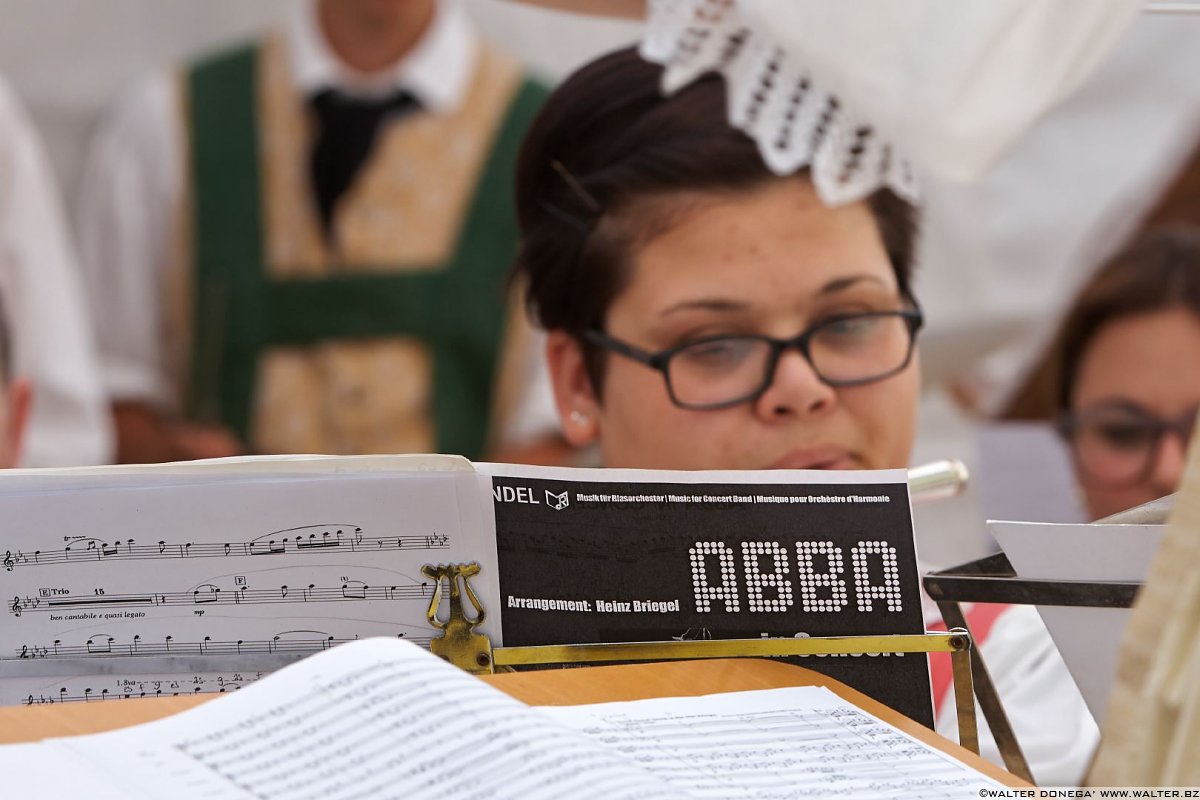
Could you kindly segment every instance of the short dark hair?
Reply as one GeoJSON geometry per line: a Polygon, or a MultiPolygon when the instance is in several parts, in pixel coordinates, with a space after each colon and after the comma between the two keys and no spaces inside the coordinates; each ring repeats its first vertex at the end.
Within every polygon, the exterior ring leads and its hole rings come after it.
{"type": "Polygon", "coordinates": [[[1112,321],[1139,314],[1181,307],[1200,317],[1200,227],[1188,223],[1155,228],[1141,235],[1103,265],[1081,289],[1063,319],[1053,340],[1000,415],[1008,419],[1048,420],[1069,408],[1084,352],[1100,328],[1112,321]]]}
{"type": "MultiPolygon", "coordinates": [[[[644,61],[632,47],[611,53],[579,69],[554,91],[528,131],[517,164],[515,203],[522,240],[512,277],[524,282],[529,308],[543,328],[565,330],[578,336],[588,329],[602,326],[608,306],[629,280],[629,256],[636,245],[652,237],[666,222],[655,199],[686,192],[738,192],[780,179],[765,166],[754,141],[728,124],[723,78],[709,73],[671,95],[661,94],[662,67],[644,61]]],[[[903,293],[910,294],[915,224],[912,206],[890,191],[880,190],[867,200],[903,293]]],[[[588,364],[594,381],[599,376],[598,365],[588,364]]]]}

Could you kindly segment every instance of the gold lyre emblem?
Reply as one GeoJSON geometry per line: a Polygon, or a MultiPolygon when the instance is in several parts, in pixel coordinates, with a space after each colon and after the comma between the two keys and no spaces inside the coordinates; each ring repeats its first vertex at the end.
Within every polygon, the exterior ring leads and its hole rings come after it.
{"type": "Polygon", "coordinates": [[[433,627],[443,632],[442,636],[432,639],[430,647],[434,654],[467,671],[476,674],[493,672],[490,638],[473,630],[484,621],[487,614],[467,579],[480,573],[481,567],[476,561],[468,564],[454,564],[424,565],[421,572],[435,582],[426,618],[433,627]],[[444,620],[438,617],[442,600],[443,580],[449,589],[449,616],[444,620]],[[463,604],[464,591],[473,608],[474,618],[467,618],[463,604]]]}

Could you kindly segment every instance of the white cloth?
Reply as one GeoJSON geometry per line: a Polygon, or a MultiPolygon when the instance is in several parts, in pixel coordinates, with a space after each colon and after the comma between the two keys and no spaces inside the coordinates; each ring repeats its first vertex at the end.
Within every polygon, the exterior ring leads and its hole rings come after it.
{"type": "Polygon", "coordinates": [[[916,291],[930,324],[922,334],[923,370],[932,381],[952,374],[999,345],[1021,338],[1019,346],[989,361],[978,386],[990,406],[1049,335],[1078,286],[1129,237],[1200,141],[1200,47],[1200,15],[1141,15],[1110,56],[1076,92],[1042,119],[982,182],[968,186],[933,180],[925,184],[916,291]]]}
{"type": "Polygon", "coordinates": [[[816,187],[827,203],[853,202],[884,183],[909,196],[912,180],[900,155],[911,160],[919,172],[962,182],[977,179],[1050,107],[1068,93],[1095,67],[1133,20],[1142,0],[1011,0],[966,4],[956,0],[863,0],[853,3],[831,0],[782,3],[771,0],[652,0],[643,54],[666,65],[665,87],[670,91],[709,70],[721,71],[730,86],[730,120],[757,140],[768,165],[783,174],[811,164],[816,187]]]}
{"type": "Polygon", "coordinates": [[[109,459],[111,446],[108,412],[97,373],[90,318],[84,299],[75,256],[68,239],[49,167],[31,124],[6,83],[0,82],[0,290],[9,320],[14,374],[30,379],[34,390],[31,418],[26,436],[22,466],[65,466],[104,463],[109,459]]]}
{"type": "MultiPolygon", "coordinates": [[[[79,230],[82,259],[97,317],[101,372],[105,388],[112,398],[144,401],[160,409],[179,412],[172,381],[173,369],[163,343],[163,282],[175,266],[174,234],[184,197],[184,146],[178,82],[172,73],[160,72],[145,78],[120,98],[102,121],[88,153],[80,191],[79,230]]],[[[451,112],[465,100],[480,42],[464,9],[457,0],[443,0],[425,37],[395,68],[380,75],[362,75],[343,65],[329,49],[319,30],[314,0],[298,8],[283,28],[292,76],[305,92],[333,86],[351,94],[372,95],[401,87],[413,93],[428,111],[451,112]]],[[[510,426],[509,444],[559,430],[545,370],[535,369],[510,426]]],[[[544,337],[537,335],[531,360],[540,365],[544,337]]]]}
{"type": "Polygon", "coordinates": [[[799,54],[782,49],[771,27],[755,28],[736,0],[653,0],[640,52],[645,59],[663,65],[662,90],[670,94],[713,70],[725,77],[729,122],[756,141],[766,166],[782,176],[807,167],[815,189],[827,205],[857,201],[885,185],[912,202],[918,190],[911,169],[887,137],[863,118],[860,111],[827,89],[827,85],[813,80],[813,73],[799,54]]]}
{"type": "MultiPolygon", "coordinates": [[[[1010,606],[994,623],[983,642],[976,642],[1016,737],[1036,783],[1043,786],[1076,786],[1080,784],[1099,739],[1099,731],[1076,685],[1035,608],[1031,606],[1010,606]]],[[[951,699],[943,704],[936,717],[937,732],[957,742],[958,728],[954,703],[951,699]]],[[[979,726],[981,755],[1000,766],[1005,766],[977,703],[976,713],[979,726]]],[[[927,610],[926,623],[934,622],[927,610]]],[[[935,607],[932,616],[940,620],[935,607]]]]}

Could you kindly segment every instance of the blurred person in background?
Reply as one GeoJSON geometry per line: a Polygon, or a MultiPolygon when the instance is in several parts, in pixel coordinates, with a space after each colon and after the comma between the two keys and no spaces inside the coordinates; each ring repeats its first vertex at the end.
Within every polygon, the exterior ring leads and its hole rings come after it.
{"type": "Polygon", "coordinates": [[[1176,224],[1147,231],[1104,265],[1081,289],[1049,347],[1011,401],[1004,416],[1014,419],[1054,420],[1071,450],[1077,481],[1092,519],[1101,518],[1175,492],[1182,476],[1187,448],[1200,406],[1200,226],[1176,224]]]}
{"type": "Polygon", "coordinates": [[[31,388],[28,380],[14,376],[12,372],[10,331],[3,298],[0,298],[0,469],[7,469],[19,466],[28,422],[31,400],[31,388]]]}
{"type": "Polygon", "coordinates": [[[121,462],[225,456],[248,451],[345,453],[441,451],[479,457],[554,461],[560,453],[548,390],[540,383],[533,334],[505,293],[502,277],[517,243],[511,208],[511,174],[517,143],[544,94],[511,59],[479,40],[460,4],[452,0],[313,0],[302,5],[277,31],[169,74],[156,74],[123,96],[105,119],[91,149],[81,194],[80,241],[98,323],[102,375],[110,395],[121,462]]]}
{"type": "Polygon", "coordinates": [[[4,373],[24,376],[8,386],[6,418],[3,425],[3,466],[67,466],[105,463],[111,456],[109,418],[98,376],[89,317],[74,252],[70,245],[50,170],[32,124],[6,83],[0,80],[0,291],[6,303],[4,373]],[[28,417],[28,429],[23,448],[18,445],[28,417]],[[36,386],[36,398],[31,401],[29,385],[36,386]]]}

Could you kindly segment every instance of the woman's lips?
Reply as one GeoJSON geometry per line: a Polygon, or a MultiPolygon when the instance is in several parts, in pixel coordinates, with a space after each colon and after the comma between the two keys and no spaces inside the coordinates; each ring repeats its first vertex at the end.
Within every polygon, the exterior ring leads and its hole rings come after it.
{"type": "Polygon", "coordinates": [[[853,454],[843,448],[835,446],[823,446],[793,451],[770,465],[766,469],[810,469],[833,470],[850,470],[863,468],[858,458],[853,454]]]}

